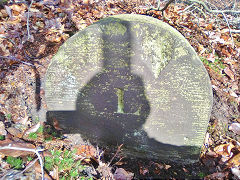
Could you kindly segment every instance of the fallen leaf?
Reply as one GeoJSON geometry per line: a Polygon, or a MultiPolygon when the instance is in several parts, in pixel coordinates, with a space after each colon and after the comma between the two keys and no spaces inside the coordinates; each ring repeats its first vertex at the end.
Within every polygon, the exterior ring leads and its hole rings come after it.
{"type": "Polygon", "coordinates": [[[62,130],[60,127],[59,121],[55,118],[53,118],[53,125],[56,130],[62,130]]]}
{"type": "Polygon", "coordinates": [[[126,171],[122,168],[117,168],[114,174],[114,176],[115,180],[129,180],[133,179],[134,173],[128,172],[126,171]]]}
{"type": "Polygon", "coordinates": [[[25,118],[23,118],[20,120],[16,122],[24,125],[26,125],[27,122],[29,118],[28,116],[25,116],[25,118]]]}
{"type": "Polygon", "coordinates": [[[234,80],[234,76],[235,78],[233,71],[232,73],[232,69],[231,71],[229,67],[226,67],[224,70],[225,73],[233,80],[234,80]]]}
{"type": "Polygon", "coordinates": [[[234,91],[230,90],[229,92],[230,96],[238,98],[238,96],[234,91]]]}
{"type": "Polygon", "coordinates": [[[198,52],[202,51],[204,48],[204,46],[200,44],[199,44],[198,48],[198,52]]]}
{"type": "MultiPolygon", "coordinates": [[[[36,161],[34,165],[35,165],[36,178],[39,179],[40,179],[41,175],[42,176],[41,172],[42,174],[40,163],[39,165],[39,161],[36,161]],[[40,178],[37,178],[38,177],[40,178]]],[[[44,170],[44,180],[52,180],[52,179],[44,170]]]]}
{"type": "Polygon", "coordinates": [[[7,13],[9,17],[13,17],[12,16],[11,8],[10,7],[5,5],[4,7],[6,11],[6,13],[7,13]]]}
{"type": "Polygon", "coordinates": [[[225,40],[226,41],[227,41],[231,38],[230,37],[229,35],[221,35],[221,38],[225,40]]]}
{"type": "Polygon", "coordinates": [[[12,135],[19,138],[22,138],[23,134],[23,131],[22,131],[18,129],[13,127],[9,127],[8,129],[7,127],[7,131],[12,135]]]}
{"type": "Polygon", "coordinates": [[[6,129],[5,131],[5,126],[3,122],[1,120],[0,122],[0,135],[4,135],[4,137],[7,133],[6,129]]]}
{"type": "Polygon", "coordinates": [[[212,30],[213,28],[213,24],[211,23],[212,24],[208,24],[206,28],[208,30],[212,30]]]}
{"type": "MultiPolygon", "coordinates": [[[[32,154],[34,154],[34,152],[28,151],[19,150],[7,149],[2,149],[1,151],[0,149],[0,153],[1,153],[6,156],[11,156],[15,157],[24,156],[32,154]]],[[[34,149],[35,149],[35,146],[33,144],[22,142],[12,142],[14,141],[10,142],[9,144],[9,142],[6,144],[2,143],[0,146],[1,147],[6,147],[11,145],[11,147],[21,148],[34,149]]]]}
{"type": "Polygon", "coordinates": [[[232,143],[227,143],[229,144],[222,144],[215,147],[214,150],[217,154],[225,156],[230,156],[231,152],[231,151],[234,146],[232,143]]]}
{"type": "Polygon", "coordinates": [[[240,123],[233,123],[229,126],[229,130],[230,130],[237,134],[238,135],[240,135],[240,123]]]}
{"type": "Polygon", "coordinates": [[[227,175],[228,177],[228,173],[224,174],[226,173],[219,172],[215,172],[217,173],[214,173],[210,175],[208,175],[208,176],[204,178],[204,180],[208,180],[209,178],[209,180],[214,179],[220,179],[218,180],[226,178],[227,175]]]}
{"type": "Polygon", "coordinates": [[[229,160],[227,164],[229,165],[227,166],[233,166],[231,167],[236,166],[240,166],[240,153],[238,153],[238,154],[234,156],[229,160]]]}
{"type": "Polygon", "coordinates": [[[217,157],[218,156],[216,152],[212,151],[209,149],[208,148],[208,153],[207,151],[206,155],[212,157],[217,157]]]}
{"type": "Polygon", "coordinates": [[[214,54],[215,53],[212,53],[207,56],[207,60],[211,62],[214,62],[216,58],[214,54]]]}
{"type": "Polygon", "coordinates": [[[85,4],[85,5],[89,3],[89,0],[83,0],[83,4],[85,4]]]}
{"type": "Polygon", "coordinates": [[[41,124],[40,122],[38,123],[37,124],[32,126],[32,127],[25,131],[25,134],[28,134],[36,132],[39,128],[41,124]]]}
{"type": "Polygon", "coordinates": [[[77,150],[76,154],[82,156],[86,157],[84,158],[89,158],[97,156],[96,155],[97,150],[92,146],[90,145],[75,145],[77,146],[73,146],[72,150],[76,149],[77,150]]]}
{"type": "Polygon", "coordinates": [[[240,171],[239,167],[235,167],[231,168],[231,170],[232,174],[238,178],[239,180],[240,178],[240,171]]]}
{"type": "Polygon", "coordinates": [[[149,170],[146,168],[142,168],[144,167],[140,168],[140,174],[145,176],[148,172],[149,174],[149,170]]]}
{"type": "Polygon", "coordinates": [[[165,169],[167,170],[172,167],[169,165],[165,165],[165,169]]]}

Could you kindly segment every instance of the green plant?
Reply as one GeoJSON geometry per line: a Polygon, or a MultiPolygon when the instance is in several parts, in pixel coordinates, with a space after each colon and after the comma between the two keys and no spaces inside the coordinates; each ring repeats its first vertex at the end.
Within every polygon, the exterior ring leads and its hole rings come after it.
{"type": "Polygon", "coordinates": [[[4,135],[0,135],[0,140],[5,140],[5,136],[4,135]]]}
{"type": "Polygon", "coordinates": [[[40,134],[42,135],[44,131],[44,127],[42,126],[40,126],[36,132],[33,132],[29,133],[28,138],[31,139],[37,139],[40,134]]]}
{"type": "Polygon", "coordinates": [[[29,156],[27,156],[27,161],[32,161],[33,159],[33,157],[29,156]]]}
{"type": "Polygon", "coordinates": [[[44,131],[44,125],[43,127],[42,125],[38,128],[37,133],[41,133],[41,135],[44,131]]]}
{"type": "Polygon", "coordinates": [[[205,173],[201,172],[199,172],[198,175],[200,178],[204,178],[206,176],[205,173]]]}
{"type": "Polygon", "coordinates": [[[11,121],[12,117],[12,114],[7,114],[6,117],[8,121],[11,121]]]}
{"type": "Polygon", "coordinates": [[[207,66],[219,74],[221,74],[222,70],[226,67],[225,66],[222,61],[222,59],[218,58],[216,58],[214,62],[212,62],[208,61],[205,57],[200,57],[201,61],[207,66]]]}
{"type": "Polygon", "coordinates": [[[52,156],[51,157],[49,156],[45,157],[45,162],[44,167],[49,171],[56,167],[58,167],[59,175],[60,179],[69,179],[76,178],[85,179],[89,179],[89,177],[87,178],[83,176],[81,176],[81,174],[84,170],[86,166],[82,165],[80,160],[75,160],[75,155],[76,151],[71,151],[67,150],[63,151],[57,150],[52,150],[51,152],[52,156]]]}
{"type": "Polygon", "coordinates": [[[28,138],[31,139],[37,139],[38,136],[36,132],[31,132],[30,134],[29,132],[28,138]]]}
{"type": "Polygon", "coordinates": [[[22,159],[18,157],[19,158],[11,157],[13,156],[8,156],[6,160],[7,163],[11,165],[11,167],[13,167],[15,169],[22,169],[23,165],[23,163],[22,159]]]}
{"type": "Polygon", "coordinates": [[[7,4],[8,0],[0,0],[0,5],[4,5],[7,4]]]}
{"type": "Polygon", "coordinates": [[[50,136],[48,137],[47,138],[46,136],[45,141],[52,141],[54,139],[50,136]]]}
{"type": "Polygon", "coordinates": [[[45,126],[44,129],[45,137],[46,139],[44,140],[47,140],[55,138],[61,138],[62,134],[61,136],[61,133],[60,133],[53,128],[49,126],[45,126]]]}

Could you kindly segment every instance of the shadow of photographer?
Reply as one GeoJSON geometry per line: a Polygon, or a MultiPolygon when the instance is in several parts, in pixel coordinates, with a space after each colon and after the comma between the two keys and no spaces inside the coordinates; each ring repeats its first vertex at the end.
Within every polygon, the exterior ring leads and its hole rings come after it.
{"type": "MultiPolygon", "coordinates": [[[[77,97],[75,111],[48,111],[47,118],[50,123],[54,117],[58,120],[65,133],[80,133],[84,139],[89,141],[93,144],[112,146],[123,144],[125,148],[131,155],[143,157],[154,157],[159,158],[159,155],[164,160],[177,160],[182,158],[191,159],[197,159],[199,151],[199,147],[185,146],[178,146],[162,143],[148,136],[147,132],[144,131],[143,127],[151,111],[150,103],[146,95],[143,81],[141,77],[131,72],[132,43],[131,24],[126,21],[115,22],[126,28],[123,34],[114,33],[110,35],[103,28],[101,36],[102,43],[102,54],[103,58],[101,71],[96,74],[88,81],[84,87],[79,90],[77,97]],[[162,156],[161,154],[166,154],[167,151],[170,154],[162,156]]],[[[110,22],[104,22],[108,25],[110,22]]]]}

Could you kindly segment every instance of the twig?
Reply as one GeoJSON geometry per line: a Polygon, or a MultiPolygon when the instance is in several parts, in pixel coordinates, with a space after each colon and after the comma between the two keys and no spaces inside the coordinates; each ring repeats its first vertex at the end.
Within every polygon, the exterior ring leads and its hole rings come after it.
{"type": "MultiPolygon", "coordinates": [[[[240,33],[240,30],[236,30],[234,29],[232,30],[231,28],[231,33],[240,33]]],[[[228,31],[230,31],[229,28],[228,31]]]]}
{"type": "Polygon", "coordinates": [[[209,9],[209,8],[204,2],[196,0],[187,0],[193,3],[197,3],[203,6],[208,12],[215,13],[236,13],[236,14],[240,13],[240,11],[230,10],[213,10],[209,9]]]}
{"type": "Polygon", "coordinates": [[[178,11],[178,14],[180,14],[186,11],[195,5],[195,3],[193,3],[193,4],[185,8],[184,10],[178,11]]]}
{"type": "Polygon", "coordinates": [[[165,11],[171,3],[175,1],[176,0],[169,0],[166,4],[162,9],[160,9],[160,5],[159,0],[158,1],[158,5],[157,6],[159,7],[155,8],[151,8],[147,10],[147,12],[151,10],[161,11],[163,14],[163,11],[165,11]]]}
{"type": "Polygon", "coordinates": [[[96,154],[98,162],[102,161],[101,160],[101,158],[104,153],[104,151],[101,152],[101,151],[97,145],[97,147],[96,154]]]}
{"type": "Polygon", "coordinates": [[[37,156],[41,167],[42,179],[43,180],[44,180],[44,176],[43,163],[41,156],[40,156],[39,152],[44,151],[44,149],[32,149],[28,148],[14,147],[10,145],[12,144],[7,145],[9,146],[0,147],[0,150],[9,149],[14,150],[27,151],[34,152],[37,156]]]}
{"type": "Polygon", "coordinates": [[[115,154],[112,158],[108,164],[109,167],[110,165],[111,164],[113,160],[116,156],[121,150],[121,148],[123,145],[122,143],[119,147],[118,145],[118,148],[115,154]]]}
{"type": "Polygon", "coordinates": [[[11,60],[20,62],[27,65],[35,67],[33,66],[35,65],[22,61],[19,59],[13,56],[0,56],[0,58],[9,59],[11,60]]]}
{"type": "Polygon", "coordinates": [[[206,14],[202,11],[203,10],[198,7],[194,7],[193,12],[196,8],[201,14],[202,12],[202,14],[206,20],[206,14]]]}
{"type": "Polygon", "coordinates": [[[28,8],[27,17],[27,27],[28,41],[30,38],[30,34],[29,21],[30,13],[30,9],[33,3],[33,0],[31,0],[31,2],[28,8]]]}
{"type": "Polygon", "coordinates": [[[224,13],[222,13],[223,16],[227,24],[229,31],[230,36],[232,41],[232,45],[234,46],[234,40],[232,36],[230,25],[229,26],[228,20],[224,13]]]}
{"type": "Polygon", "coordinates": [[[38,159],[37,157],[36,159],[29,163],[25,169],[19,173],[17,174],[22,174],[34,165],[38,159]]]}

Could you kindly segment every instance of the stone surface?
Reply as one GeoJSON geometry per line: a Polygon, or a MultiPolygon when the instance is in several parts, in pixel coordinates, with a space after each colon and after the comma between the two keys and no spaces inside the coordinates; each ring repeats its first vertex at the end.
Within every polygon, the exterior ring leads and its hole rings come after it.
{"type": "Polygon", "coordinates": [[[208,75],[203,65],[194,50],[183,36],[177,31],[165,23],[151,17],[140,15],[117,15],[102,20],[79,32],[65,42],[54,57],[46,75],[45,84],[46,99],[48,108],[47,117],[49,121],[55,118],[60,122],[60,126],[68,133],[80,133],[83,138],[93,143],[108,145],[124,144],[125,152],[133,156],[145,158],[157,158],[163,160],[178,161],[182,163],[189,163],[197,161],[204,138],[211,111],[212,101],[212,91],[208,75]]]}

